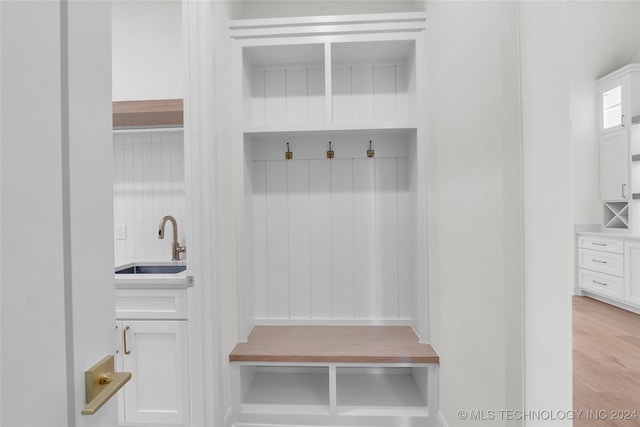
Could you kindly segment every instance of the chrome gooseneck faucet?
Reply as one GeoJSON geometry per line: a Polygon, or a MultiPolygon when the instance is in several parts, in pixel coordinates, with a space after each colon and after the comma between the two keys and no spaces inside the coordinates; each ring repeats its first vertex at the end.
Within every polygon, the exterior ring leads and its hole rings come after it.
{"type": "Polygon", "coordinates": [[[171,222],[173,226],[173,233],[172,256],[172,260],[176,261],[180,260],[180,253],[186,252],[186,247],[180,246],[178,240],[178,232],[177,223],[174,217],[170,215],[165,215],[161,220],[159,227],[158,238],[160,239],[164,239],[165,227],[167,221],[171,222]]]}

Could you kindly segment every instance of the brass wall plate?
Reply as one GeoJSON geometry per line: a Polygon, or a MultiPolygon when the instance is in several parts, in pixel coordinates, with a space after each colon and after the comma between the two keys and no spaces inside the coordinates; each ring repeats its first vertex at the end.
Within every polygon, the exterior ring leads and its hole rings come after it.
{"type": "Polygon", "coordinates": [[[81,412],[82,415],[93,415],[131,378],[131,373],[127,372],[114,372],[114,355],[109,355],[104,358],[86,371],[85,370],[86,405],[81,412]]]}
{"type": "Polygon", "coordinates": [[[86,399],[85,403],[89,403],[93,400],[94,396],[98,394],[102,388],[106,387],[106,384],[101,384],[100,377],[104,374],[114,372],[114,355],[109,355],[104,358],[85,372],[86,399]]]}

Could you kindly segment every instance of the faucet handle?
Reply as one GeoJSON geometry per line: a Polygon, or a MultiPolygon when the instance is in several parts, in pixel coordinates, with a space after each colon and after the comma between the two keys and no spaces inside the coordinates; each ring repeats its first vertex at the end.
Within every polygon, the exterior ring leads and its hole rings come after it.
{"type": "Polygon", "coordinates": [[[180,259],[180,253],[186,253],[186,247],[184,246],[180,246],[179,242],[175,242],[173,245],[173,255],[172,260],[175,261],[179,261],[180,259]]]}

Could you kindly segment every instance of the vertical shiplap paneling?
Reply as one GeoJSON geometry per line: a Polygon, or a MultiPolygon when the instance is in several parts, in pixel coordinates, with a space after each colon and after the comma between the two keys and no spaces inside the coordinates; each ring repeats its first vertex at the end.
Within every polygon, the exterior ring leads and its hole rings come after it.
{"type": "Polygon", "coordinates": [[[265,124],[265,69],[255,69],[251,71],[251,118],[253,126],[260,126],[265,124]]]}
{"type": "Polygon", "coordinates": [[[258,318],[268,318],[268,276],[269,278],[267,258],[268,256],[267,235],[266,166],[266,161],[255,161],[252,184],[254,193],[253,205],[254,223],[254,282],[255,282],[254,291],[255,316],[258,318]]]}
{"type": "MultiPolygon", "coordinates": [[[[125,218],[126,211],[123,190],[125,183],[125,178],[124,174],[125,166],[125,151],[123,147],[123,135],[115,134],[113,147],[114,155],[114,216],[115,224],[117,224],[119,219],[125,218]]],[[[116,259],[126,259],[127,251],[127,244],[126,240],[115,240],[114,249],[116,259]]]]}
{"type": "Polygon", "coordinates": [[[374,88],[374,68],[370,65],[356,65],[352,67],[352,92],[353,96],[352,107],[353,108],[352,115],[354,123],[369,123],[373,122],[374,102],[373,104],[374,88]]]}
{"type": "Polygon", "coordinates": [[[353,160],[354,169],[353,178],[353,196],[354,260],[355,284],[354,282],[355,317],[363,319],[376,319],[377,305],[377,292],[375,268],[376,263],[375,212],[375,160],[367,158],[358,158],[353,160]]]}
{"type": "Polygon", "coordinates": [[[289,222],[288,197],[288,178],[286,161],[266,161],[266,168],[267,240],[268,280],[268,305],[269,317],[278,318],[286,318],[290,317],[289,249],[289,235],[288,226],[289,222]]]}
{"type": "Polygon", "coordinates": [[[324,69],[320,67],[290,67],[286,68],[251,69],[251,125],[255,126],[272,125],[288,125],[317,124],[324,123],[325,108],[324,77],[324,69]]]}
{"type": "Polygon", "coordinates": [[[286,162],[288,169],[288,193],[289,197],[288,214],[289,222],[288,226],[290,269],[290,297],[291,301],[290,316],[295,319],[308,319],[311,315],[311,293],[310,262],[310,235],[309,230],[310,224],[309,205],[310,201],[309,172],[309,160],[292,160],[286,162]]]}
{"type": "Polygon", "coordinates": [[[331,171],[331,202],[332,246],[331,251],[332,267],[332,292],[333,302],[332,306],[333,318],[354,318],[354,280],[354,227],[353,192],[353,159],[335,159],[330,161],[331,171]]]}
{"type": "Polygon", "coordinates": [[[397,182],[397,202],[398,246],[398,282],[399,318],[412,318],[412,301],[414,298],[413,293],[415,289],[413,285],[414,276],[412,274],[411,261],[411,225],[413,222],[409,220],[411,216],[409,208],[409,162],[407,158],[396,158],[397,182]]]}
{"type": "MultiPolygon", "coordinates": [[[[141,166],[142,164],[142,179],[143,185],[141,197],[143,205],[142,210],[139,214],[143,220],[144,226],[143,232],[153,235],[154,231],[151,229],[158,226],[152,223],[143,219],[150,216],[153,211],[153,202],[154,198],[153,189],[153,184],[154,180],[153,173],[153,163],[152,154],[154,141],[150,134],[145,134],[139,144],[142,152],[141,166]]],[[[149,238],[141,240],[145,254],[153,254],[154,257],[161,255],[156,253],[155,254],[154,241],[149,238]]]]}
{"type": "MultiPolygon", "coordinates": [[[[375,321],[407,320],[412,317],[415,286],[413,272],[412,220],[409,190],[409,159],[405,156],[398,156],[403,150],[392,149],[393,155],[385,154],[372,159],[363,157],[324,158],[323,147],[296,144],[293,148],[295,160],[285,161],[279,152],[281,144],[276,144],[272,153],[266,144],[253,152],[261,158],[253,162],[253,204],[255,248],[255,315],[257,319],[287,320],[342,320],[349,319],[375,321]],[[313,158],[309,159],[297,157],[302,154],[313,158]]],[[[334,144],[335,153],[361,153],[362,141],[339,141],[334,144]]]]}
{"type": "Polygon", "coordinates": [[[404,122],[409,120],[409,102],[407,72],[408,67],[407,64],[397,64],[395,71],[395,88],[396,122],[404,122]]]}
{"type": "Polygon", "coordinates": [[[373,104],[374,112],[374,121],[380,123],[387,123],[396,121],[396,88],[395,65],[385,65],[375,65],[373,76],[374,80],[373,84],[374,100],[373,104]]]}
{"type": "Polygon", "coordinates": [[[144,192],[143,194],[144,184],[143,172],[144,166],[144,154],[143,145],[148,136],[147,134],[140,134],[139,139],[131,144],[133,155],[132,159],[133,163],[132,172],[134,189],[132,195],[133,213],[133,242],[135,245],[135,254],[144,253],[145,241],[146,234],[152,234],[148,228],[152,227],[151,222],[145,218],[143,209],[144,205],[144,192]]]}
{"type": "Polygon", "coordinates": [[[333,123],[339,124],[351,123],[353,119],[352,114],[351,71],[351,67],[347,66],[334,66],[332,70],[332,90],[333,92],[332,101],[333,123]]]}
{"type": "Polygon", "coordinates": [[[302,124],[308,122],[307,99],[307,92],[308,84],[306,68],[293,68],[285,70],[286,89],[285,93],[286,97],[286,122],[289,124],[302,124]]]}
{"type": "Polygon", "coordinates": [[[335,65],[332,70],[333,100],[333,124],[339,124],[379,123],[402,122],[407,121],[409,116],[409,100],[407,74],[407,64],[359,64],[350,66],[340,65],[335,65]]]}
{"type": "Polygon", "coordinates": [[[396,158],[375,158],[375,169],[376,223],[375,227],[376,241],[377,301],[378,305],[377,312],[377,317],[388,319],[398,317],[398,208],[397,190],[398,186],[396,162],[396,158]]]}
{"type": "Polygon", "coordinates": [[[308,76],[308,86],[307,90],[308,100],[308,124],[318,124],[325,123],[325,83],[324,68],[318,67],[307,68],[308,76]]]}
{"type": "Polygon", "coordinates": [[[267,69],[265,72],[265,122],[269,124],[286,124],[286,74],[285,69],[267,69]]]}
{"type": "Polygon", "coordinates": [[[310,267],[312,318],[329,319],[332,315],[332,304],[333,300],[332,291],[332,285],[333,269],[331,253],[333,245],[332,239],[331,208],[331,196],[330,169],[331,165],[328,160],[309,160],[309,190],[310,200],[309,207],[310,223],[309,227],[310,239],[310,267]]]}
{"type": "Polygon", "coordinates": [[[114,134],[114,224],[125,224],[127,229],[126,240],[115,240],[115,257],[118,261],[141,260],[170,260],[173,230],[167,225],[167,237],[163,240],[157,239],[157,227],[162,216],[170,214],[178,220],[180,241],[184,244],[184,214],[185,204],[183,134],[181,130],[147,131],[118,132],[114,134]]]}

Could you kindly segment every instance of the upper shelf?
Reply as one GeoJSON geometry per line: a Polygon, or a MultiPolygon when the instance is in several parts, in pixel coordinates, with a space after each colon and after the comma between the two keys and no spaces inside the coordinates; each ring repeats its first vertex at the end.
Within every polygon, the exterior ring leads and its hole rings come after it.
{"type": "Polygon", "coordinates": [[[183,127],[183,99],[165,99],[163,100],[118,101],[113,102],[113,129],[173,127],[183,127]]]}

